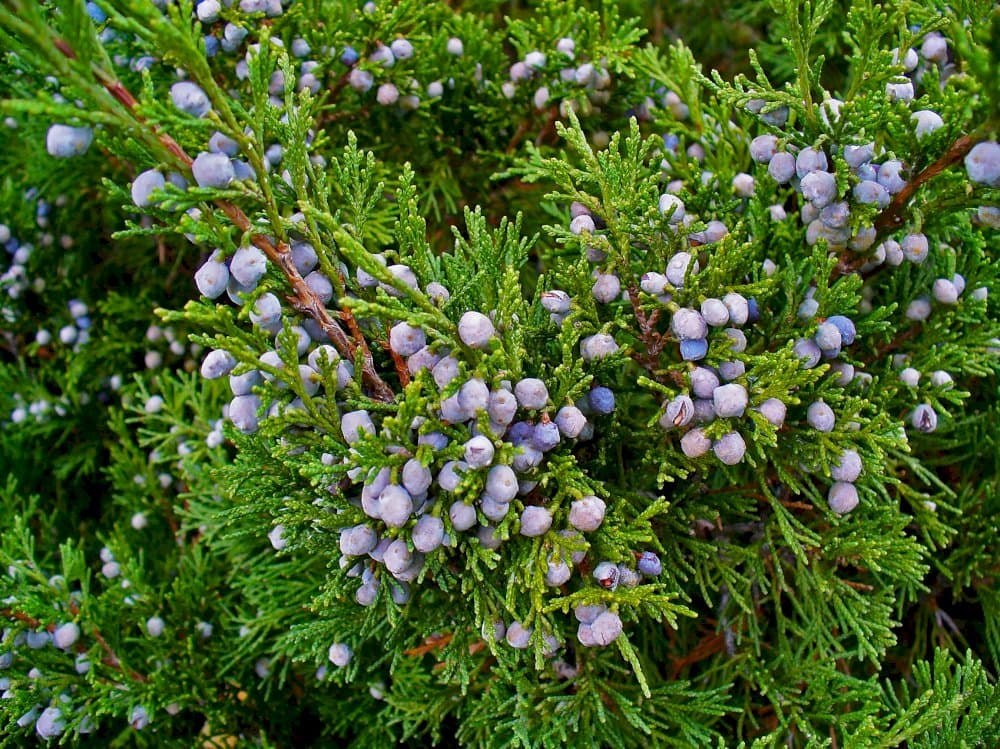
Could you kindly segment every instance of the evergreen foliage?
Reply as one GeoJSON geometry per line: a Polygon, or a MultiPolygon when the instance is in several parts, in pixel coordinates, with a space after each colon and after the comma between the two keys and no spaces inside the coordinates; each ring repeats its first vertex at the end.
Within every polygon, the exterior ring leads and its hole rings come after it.
{"type": "Polygon", "coordinates": [[[1000,320],[996,307],[1000,218],[1000,10],[990,1],[777,0],[683,5],[577,0],[358,3],[330,0],[8,0],[0,6],[0,344],[0,618],[0,747],[55,743],[78,746],[865,747],[988,747],[1000,744],[1000,596],[996,518],[1000,512],[1000,320]]]}

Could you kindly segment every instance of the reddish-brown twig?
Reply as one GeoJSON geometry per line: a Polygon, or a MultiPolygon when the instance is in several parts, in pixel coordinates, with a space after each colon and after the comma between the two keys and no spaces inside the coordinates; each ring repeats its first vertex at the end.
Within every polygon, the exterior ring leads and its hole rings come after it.
{"type": "MultiPolygon", "coordinates": [[[[361,350],[363,382],[378,401],[391,402],[396,395],[376,371],[373,358],[364,337],[357,330],[353,342],[335,321],[298,272],[293,261],[290,248],[286,242],[273,240],[264,234],[253,232],[252,222],[242,209],[227,200],[216,200],[215,204],[244,233],[251,233],[251,242],[265,253],[268,259],[280,267],[295,293],[286,298],[294,309],[316,321],[341,355],[353,360],[357,351],[361,350]]],[[[150,125],[137,111],[138,102],[124,86],[104,71],[96,67],[94,73],[100,85],[126,108],[139,125],[149,128],[168,151],[184,166],[189,168],[194,161],[175,140],[154,125],[150,125]]],[[[55,45],[68,59],[75,59],[75,53],[63,39],[55,39],[55,45]]],[[[351,312],[346,310],[340,313],[351,328],[357,328],[351,312]]]]}

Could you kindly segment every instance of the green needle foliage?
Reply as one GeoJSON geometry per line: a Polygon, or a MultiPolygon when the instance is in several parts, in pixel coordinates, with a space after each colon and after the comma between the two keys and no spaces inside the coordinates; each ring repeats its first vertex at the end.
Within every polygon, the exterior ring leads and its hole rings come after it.
{"type": "Polygon", "coordinates": [[[996,519],[1000,513],[1000,323],[996,303],[1000,217],[1000,11],[990,2],[779,0],[688,4],[572,1],[8,0],[0,12],[0,430],[0,745],[239,747],[988,747],[1000,745],[1000,593],[996,519]]]}

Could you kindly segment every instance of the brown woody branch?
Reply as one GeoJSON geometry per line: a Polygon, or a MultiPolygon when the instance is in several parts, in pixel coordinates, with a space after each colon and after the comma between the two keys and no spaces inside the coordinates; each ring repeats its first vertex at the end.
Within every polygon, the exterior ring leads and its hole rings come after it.
{"type": "Polygon", "coordinates": [[[904,211],[914,193],[925,183],[963,159],[973,147],[985,137],[984,133],[979,132],[959,137],[941,157],[910,180],[876,219],[874,226],[878,235],[883,235],[900,227],[905,221],[904,211]]]}
{"type": "MultiPolygon", "coordinates": [[[[363,381],[377,400],[390,403],[396,395],[376,371],[370,350],[349,310],[343,309],[340,314],[355,334],[353,342],[335,321],[295,268],[289,245],[282,241],[275,242],[261,233],[251,233],[251,242],[265,253],[268,259],[280,267],[295,293],[287,298],[294,309],[316,321],[341,355],[354,361],[357,351],[361,352],[363,381]]],[[[138,102],[124,86],[101,69],[94,68],[95,76],[108,93],[129,110],[138,123],[149,128],[169,152],[186,167],[190,167],[194,161],[174,139],[154,125],[150,125],[137,111],[138,102]]],[[[242,232],[251,232],[253,225],[246,213],[233,203],[221,199],[214,202],[242,232]]],[[[76,59],[75,53],[64,40],[56,38],[54,44],[69,59],[76,59]]]]}
{"type": "MultiPolygon", "coordinates": [[[[134,670],[125,668],[116,654],[99,630],[95,627],[90,631],[94,638],[101,646],[105,654],[102,663],[119,671],[136,681],[147,682],[148,678],[134,670]]],[[[57,628],[54,623],[46,623],[19,610],[8,608],[0,609],[0,616],[12,620],[20,622],[32,629],[43,628],[50,633],[54,632],[57,628]]],[[[70,606],[71,613],[75,616],[79,613],[79,609],[74,601],[70,606]]]]}

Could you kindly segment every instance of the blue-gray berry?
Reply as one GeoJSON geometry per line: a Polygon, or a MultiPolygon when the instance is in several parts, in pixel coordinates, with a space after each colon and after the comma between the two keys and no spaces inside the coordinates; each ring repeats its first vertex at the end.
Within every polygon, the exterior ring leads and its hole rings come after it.
{"type": "Polygon", "coordinates": [[[237,178],[231,159],[223,154],[201,152],[194,160],[191,167],[194,178],[198,185],[202,187],[219,188],[225,188],[237,178]]]}
{"type": "Polygon", "coordinates": [[[838,460],[830,465],[831,475],[835,481],[842,482],[853,483],[860,476],[863,466],[860,455],[854,450],[848,449],[843,452],[838,460]]]}
{"type": "Polygon", "coordinates": [[[459,336],[463,343],[473,348],[483,349],[489,345],[489,341],[495,334],[495,327],[487,316],[475,311],[467,311],[461,317],[458,328],[459,336]]]}
{"type": "Polygon", "coordinates": [[[920,432],[928,433],[932,432],[936,429],[938,420],[937,414],[931,406],[927,404],[920,404],[911,412],[910,417],[911,424],[920,432]]]}
{"type": "Polygon", "coordinates": [[[537,410],[545,408],[548,402],[548,392],[545,384],[542,380],[535,378],[525,378],[516,383],[514,390],[515,395],[519,405],[523,408],[531,410],[537,410]]]}
{"type": "Polygon", "coordinates": [[[606,505],[602,499],[593,495],[588,495],[571,503],[569,518],[569,524],[578,530],[584,532],[591,532],[597,530],[605,519],[606,505]]]}
{"type": "Polygon", "coordinates": [[[93,130],[88,127],[73,127],[61,124],[53,124],[47,132],[46,141],[46,148],[49,155],[58,158],[68,158],[80,155],[87,151],[93,139],[93,130]]]}
{"type": "Polygon", "coordinates": [[[831,407],[823,401],[818,401],[811,403],[807,410],[807,422],[815,429],[822,432],[829,432],[833,430],[836,420],[835,415],[831,407]]]}
{"type": "Polygon", "coordinates": [[[658,555],[650,551],[643,551],[637,563],[637,568],[640,573],[646,576],[653,577],[660,575],[662,572],[662,564],[658,555]]]}
{"type": "Polygon", "coordinates": [[[845,514],[850,512],[857,507],[859,500],[858,492],[854,484],[846,482],[836,482],[831,487],[828,493],[828,504],[833,512],[840,514],[845,514]]]}
{"type": "Polygon", "coordinates": [[[533,537],[544,535],[551,527],[553,518],[549,510],[543,507],[535,506],[528,506],[521,513],[519,533],[524,536],[533,537]]]}
{"type": "Polygon", "coordinates": [[[735,465],[743,459],[746,449],[746,444],[742,436],[737,432],[730,432],[723,435],[713,444],[712,448],[717,458],[726,465],[735,465]]]}

